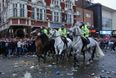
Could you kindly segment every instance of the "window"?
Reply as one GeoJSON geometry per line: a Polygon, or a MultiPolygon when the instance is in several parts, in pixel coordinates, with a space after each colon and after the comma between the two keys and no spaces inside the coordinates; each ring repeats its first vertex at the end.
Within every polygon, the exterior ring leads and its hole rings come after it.
{"type": "Polygon", "coordinates": [[[25,16],[24,13],[24,4],[20,4],[20,17],[24,17],[25,16]]]}
{"type": "Polygon", "coordinates": [[[66,21],[67,23],[72,24],[72,19],[73,19],[71,14],[67,14],[66,17],[67,18],[66,21]]]}
{"type": "Polygon", "coordinates": [[[52,18],[54,22],[60,22],[60,13],[58,12],[53,12],[53,18],[52,18]]]}
{"type": "Polygon", "coordinates": [[[60,0],[53,0],[52,4],[53,3],[55,5],[60,5],[60,1],[59,3],[60,0]]]}
{"type": "Polygon", "coordinates": [[[35,8],[32,8],[32,19],[35,19],[35,8]]]}
{"type": "Polygon", "coordinates": [[[103,20],[102,26],[103,24],[103,30],[111,30],[112,26],[112,19],[111,19],[104,17],[103,16],[102,22],[103,20]]]}
{"type": "Polygon", "coordinates": [[[67,8],[71,9],[72,8],[72,4],[71,1],[66,1],[65,6],[67,8]]]}
{"type": "Polygon", "coordinates": [[[37,8],[37,19],[39,20],[43,20],[44,14],[44,9],[37,8]]]}
{"type": "Polygon", "coordinates": [[[13,4],[13,16],[16,17],[17,17],[17,4],[13,4]]]}

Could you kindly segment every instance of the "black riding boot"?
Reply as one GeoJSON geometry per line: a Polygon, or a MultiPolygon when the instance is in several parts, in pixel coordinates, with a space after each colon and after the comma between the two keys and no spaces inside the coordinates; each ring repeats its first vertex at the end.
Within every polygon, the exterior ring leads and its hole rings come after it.
{"type": "Polygon", "coordinates": [[[82,51],[83,53],[84,49],[85,45],[86,47],[86,39],[82,37],[81,36],[83,45],[82,48],[81,52],[82,51]]]}
{"type": "Polygon", "coordinates": [[[64,42],[67,48],[68,46],[67,42],[68,42],[65,36],[64,38],[64,42]]]}

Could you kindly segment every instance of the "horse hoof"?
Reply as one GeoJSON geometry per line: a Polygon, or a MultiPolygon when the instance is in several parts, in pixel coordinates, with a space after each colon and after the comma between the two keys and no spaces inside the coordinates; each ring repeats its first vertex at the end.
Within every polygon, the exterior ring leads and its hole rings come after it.
{"type": "Polygon", "coordinates": [[[90,59],[89,62],[92,63],[94,61],[90,59]]]}
{"type": "Polygon", "coordinates": [[[94,61],[92,60],[89,62],[92,63],[94,61]]]}
{"type": "Polygon", "coordinates": [[[77,70],[79,69],[79,66],[77,66],[73,68],[75,68],[75,70],[77,70]]]}
{"type": "Polygon", "coordinates": [[[75,68],[79,68],[81,66],[78,64],[74,64],[73,67],[75,68]]]}
{"type": "Polygon", "coordinates": [[[90,65],[90,62],[87,62],[87,65],[90,65]]]}

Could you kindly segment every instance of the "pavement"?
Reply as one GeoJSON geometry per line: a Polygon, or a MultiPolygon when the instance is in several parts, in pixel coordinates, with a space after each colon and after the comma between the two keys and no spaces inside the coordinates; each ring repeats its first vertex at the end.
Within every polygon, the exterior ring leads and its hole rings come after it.
{"type": "Polygon", "coordinates": [[[10,57],[4,58],[0,57],[0,78],[116,78],[116,51],[113,51],[107,50],[103,52],[105,53],[105,55],[104,57],[99,59],[100,60],[96,60],[92,63],[88,65],[89,64],[84,65],[80,62],[81,65],[80,66],[78,69],[73,68],[73,63],[72,61],[68,62],[69,61],[64,61],[58,64],[54,63],[56,62],[50,59],[46,61],[48,62],[45,63],[41,62],[38,63],[37,58],[35,55],[27,55],[19,57],[10,57]]]}

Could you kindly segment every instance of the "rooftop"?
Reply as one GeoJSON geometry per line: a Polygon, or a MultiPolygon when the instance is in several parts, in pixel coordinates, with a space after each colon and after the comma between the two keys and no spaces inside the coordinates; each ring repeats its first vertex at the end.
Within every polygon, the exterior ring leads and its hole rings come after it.
{"type": "Polygon", "coordinates": [[[102,9],[107,10],[105,11],[116,12],[116,10],[103,5],[102,4],[102,9]]]}

